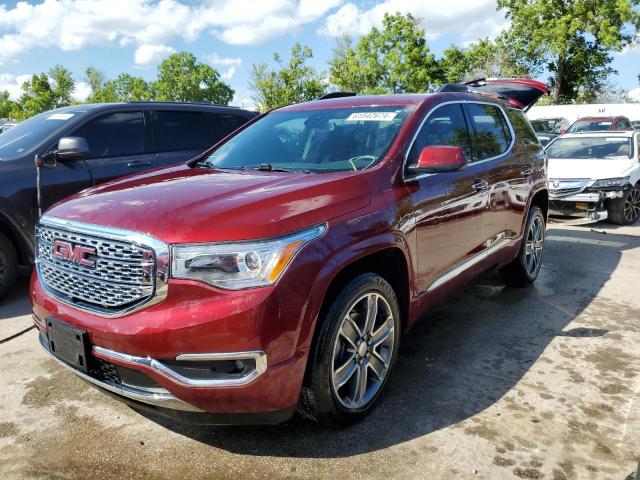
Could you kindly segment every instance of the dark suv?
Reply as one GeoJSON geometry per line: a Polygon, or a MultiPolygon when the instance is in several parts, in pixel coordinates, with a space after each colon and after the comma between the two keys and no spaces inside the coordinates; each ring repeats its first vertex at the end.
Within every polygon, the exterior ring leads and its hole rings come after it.
{"type": "Polygon", "coordinates": [[[548,90],[545,85],[533,81],[493,80],[473,87],[455,85],[435,94],[342,97],[283,107],[253,120],[198,159],[183,165],[117,180],[75,196],[53,207],[42,217],[37,234],[37,268],[31,283],[34,319],[42,346],[61,364],[94,385],[143,410],[210,423],[278,422],[289,418],[296,408],[308,417],[336,427],[357,421],[374,405],[389,378],[398,355],[399,341],[425,310],[484,271],[498,267],[508,285],[525,286],[534,281],[540,272],[548,207],[547,168],[543,150],[521,109],[548,90]]]}
{"type": "Polygon", "coordinates": [[[34,228],[38,214],[36,156],[40,157],[40,208],[45,209],[65,197],[89,187],[117,177],[179,162],[183,162],[201,153],[253,117],[255,113],[231,107],[196,104],[148,103],[128,103],[124,104],[101,104],[66,107],[38,115],[14,127],[0,136],[0,298],[9,290],[15,278],[18,264],[29,264],[33,256],[34,246],[34,228]]]}

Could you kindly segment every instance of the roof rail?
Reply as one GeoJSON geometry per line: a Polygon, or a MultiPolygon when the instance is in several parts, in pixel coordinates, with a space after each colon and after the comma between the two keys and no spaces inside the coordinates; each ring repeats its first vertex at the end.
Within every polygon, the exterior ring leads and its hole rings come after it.
{"type": "Polygon", "coordinates": [[[214,103],[210,102],[191,102],[169,101],[128,101],[124,103],[133,104],[165,104],[188,105],[212,106],[229,108],[240,109],[241,107],[229,105],[219,104],[214,103]]]}
{"type": "Polygon", "coordinates": [[[326,94],[321,97],[318,98],[318,100],[324,100],[336,98],[340,98],[356,96],[358,94],[354,92],[332,92],[327,94],[326,94]]]}

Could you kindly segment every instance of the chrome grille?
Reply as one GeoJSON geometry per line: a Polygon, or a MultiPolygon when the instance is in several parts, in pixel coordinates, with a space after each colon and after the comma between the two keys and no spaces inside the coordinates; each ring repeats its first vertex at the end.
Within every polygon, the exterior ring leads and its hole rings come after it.
{"type": "Polygon", "coordinates": [[[155,298],[157,302],[163,298],[157,298],[159,294],[166,295],[166,287],[162,293],[157,291],[158,281],[166,281],[166,274],[157,275],[157,252],[153,248],[138,241],[142,235],[159,249],[161,256],[169,254],[165,245],[155,240],[137,233],[54,219],[47,221],[43,219],[37,231],[37,244],[36,261],[39,277],[44,288],[51,294],[64,302],[80,308],[108,316],[115,316],[135,309],[155,298]],[[54,245],[56,241],[68,244],[72,247],[88,247],[93,250],[85,256],[90,265],[54,255],[54,245]],[[117,235],[102,235],[103,230],[107,232],[116,231],[117,235]]]}
{"type": "Polygon", "coordinates": [[[568,196],[580,193],[584,190],[590,181],[589,179],[549,179],[549,196],[552,198],[556,198],[568,196]]]}

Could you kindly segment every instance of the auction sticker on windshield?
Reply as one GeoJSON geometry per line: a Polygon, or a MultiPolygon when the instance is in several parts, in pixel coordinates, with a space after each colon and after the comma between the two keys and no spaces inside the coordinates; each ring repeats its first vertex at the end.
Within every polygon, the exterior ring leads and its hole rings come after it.
{"type": "Polygon", "coordinates": [[[393,120],[396,116],[396,112],[357,112],[349,115],[346,121],[389,121],[393,120]]]}
{"type": "Polygon", "coordinates": [[[47,117],[47,120],[67,120],[73,117],[75,115],[71,113],[56,113],[58,114],[53,114],[47,117]]]}

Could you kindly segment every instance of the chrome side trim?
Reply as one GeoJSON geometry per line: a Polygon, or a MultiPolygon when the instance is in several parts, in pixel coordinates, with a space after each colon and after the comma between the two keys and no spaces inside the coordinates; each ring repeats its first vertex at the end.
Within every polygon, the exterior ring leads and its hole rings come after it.
{"type": "Polygon", "coordinates": [[[148,357],[140,357],[118,352],[94,345],[92,350],[102,358],[111,359],[117,363],[119,361],[145,367],[164,377],[170,381],[186,387],[212,388],[221,387],[243,386],[253,382],[267,370],[267,354],[262,351],[255,351],[223,353],[185,354],[179,355],[175,358],[180,361],[235,360],[251,359],[255,360],[256,368],[245,376],[226,379],[195,379],[186,377],[159,361],[148,357]]]}
{"type": "Polygon", "coordinates": [[[124,397],[143,403],[164,408],[183,411],[198,412],[202,412],[202,410],[173,396],[168,390],[156,388],[152,389],[143,389],[126,385],[120,386],[102,382],[84,373],[73,368],[52,354],[41,333],[39,339],[41,346],[49,355],[54,360],[62,366],[90,384],[118,395],[124,397]]]}
{"type": "Polygon", "coordinates": [[[510,241],[510,239],[505,238],[496,242],[492,245],[476,255],[444,274],[429,285],[426,291],[430,293],[431,292],[453,279],[490,256],[491,255],[507,245],[510,241]]]}
{"type": "MultiPolygon", "coordinates": [[[[39,223],[49,227],[71,232],[114,240],[127,242],[153,249],[155,253],[155,262],[154,275],[155,279],[154,290],[151,296],[125,309],[110,312],[95,308],[91,308],[68,301],[47,286],[40,273],[40,261],[36,254],[35,265],[42,288],[59,302],[77,309],[105,318],[115,318],[124,316],[149,307],[163,301],[168,296],[168,283],[170,275],[170,269],[169,246],[156,238],[139,232],[104,226],[77,221],[67,220],[45,215],[40,218],[39,223]]],[[[37,253],[38,234],[36,230],[36,251],[37,253]]]]}

